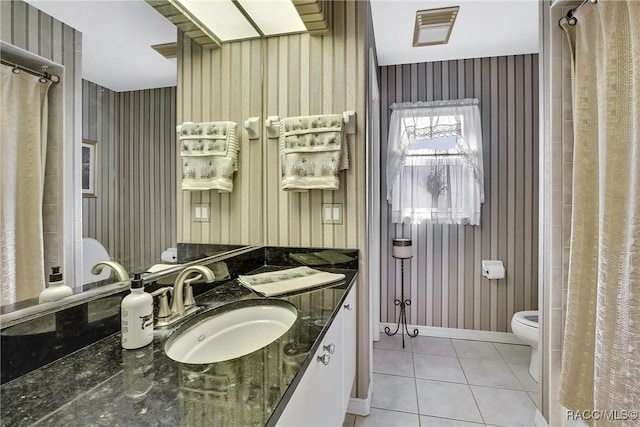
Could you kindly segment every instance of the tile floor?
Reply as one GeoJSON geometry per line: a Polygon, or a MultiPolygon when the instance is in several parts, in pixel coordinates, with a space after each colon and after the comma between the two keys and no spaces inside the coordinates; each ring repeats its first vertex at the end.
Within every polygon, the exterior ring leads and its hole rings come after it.
{"type": "Polygon", "coordinates": [[[390,427],[399,426],[445,427],[450,426],[468,427],[477,426],[532,426],[538,398],[538,385],[528,373],[530,346],[418,336],[411,339],[405,337],[405,346],[403,350],[400,336],[388,337],[383,333],[379,342],[374,343],[373,358],[373,392],[371,414],[366,417],[347,415],[344,426],[353,427],[378,426],[390,427]]]}

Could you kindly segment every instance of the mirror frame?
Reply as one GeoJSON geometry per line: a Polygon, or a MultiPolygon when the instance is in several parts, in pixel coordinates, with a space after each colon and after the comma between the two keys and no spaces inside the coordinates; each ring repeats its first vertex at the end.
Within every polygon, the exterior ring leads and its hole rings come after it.
{"type": "MultiPolygon", "coordinates": [[[[11,44],[15,40],[9,39],[5,41],[0,40],[0,50],[36,63],[51,65],[50,69],[60,76],[59,90],[61,100],[55,105],[60,108],[60,122],[56,131],[61,142],[60,179],[58,183],[59,199],[61,217],[59,221],[61,229],[59,256],[63,274],[67,283],[75,291],[82,287],[82,267],[83,263],[82,244],[83,232],[82,215],[83,197],[80,179],[82,174],[81,155],[83,136],[82,124],[83,120],[82,71],[81,59],[84,48],[82,44],[75,46],[71,55],[65,55],[70,59],[60,59],[56,62],[11,44]]],[[[59,310],[118,292],[125,288],[128,282],[119,282],[79,292],[62,301],[39,304],[14,310],[0,315],[0,322],[3,328],[10,322],[15,323],[59,310]]],[[[264,239],[258,242],[251,242],[239,249],[217,255],[222,257],[239,251],[263,246],[264,239]]],[[[164,276],[180,270],[185,267],[177,267],[156,273],[148,278],[164,276]]],[[[208,258],[185,262],[182,266],[196,264],[208,258]]],[[[264,92],[262,76],[259,88],[260,95],[264,92]]],[[[27,10],[38,8],[27,3],[27,10]]],[[[180,80],[178,71],[178,86],[180,80]]],[[[177,209],[182,209],[178,203],[177,209]]]]}
{"type": "MultiPolygon", "coordinates": [[[[58,301],[42,303],[36,305],[0,315],[0,324],[2,329],[27,321],[101,298],[110,296],[124,291],[130,288],[130,280],[103,286],[78,293],[70,296],[58,301]]],[[[144,276],[143,281],[145,284],[160,280],[165,277],[175,274],[190,266],[199,265],[222,261],[264,247],[264,245],[248,245],[237,249],[222,253],[194,260],[181,264],[153,273],[149,273],[144,276]]]]}

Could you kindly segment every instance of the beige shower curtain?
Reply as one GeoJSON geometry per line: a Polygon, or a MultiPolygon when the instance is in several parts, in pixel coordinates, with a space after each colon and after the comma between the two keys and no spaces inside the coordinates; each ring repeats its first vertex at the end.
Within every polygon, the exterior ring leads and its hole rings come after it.
{"type": "MultiPolygon", "coordinates": [[[[574,161],[573,166],[573,202],[568,300],[563,352],[560,398],[563,405],[572,410],[617,410],[618,418],[625,418],[623,411],[640,410],[640,0],[601,0],[596,3],[586,2],[575,11],[576,25],[571,25],[564,19],[562,23],[572,48],[573,58],[574,161]]],[[[638,420],[606,421],[611,413],[592,423],[598,426],[638,426],[638,420]]]]}
{"type": "Polygon", "coordinates": [[[0,94],[1,101],[0,110],[0,262],[1,304],[3,305],[38,296],[45,284],[44,264],[42,206],[46,157],[47,113],[47,95],[50,82],[41,83],[38,77],[22,72],[16,74],[12,72],[12,67],[1,65],[0,94]]]}

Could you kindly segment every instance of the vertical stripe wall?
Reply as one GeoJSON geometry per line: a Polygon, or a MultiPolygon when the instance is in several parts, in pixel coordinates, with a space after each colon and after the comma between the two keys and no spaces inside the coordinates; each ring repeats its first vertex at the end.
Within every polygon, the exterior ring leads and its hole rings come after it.
{"type": "Polygon", "coordinates": [[[485,203],[481,206],[481,226],[429,225],[404,225],[391,223],[389,206],[385,198],[386,190],[385,174],[382,174],[382,259],[381,303],[381,322],[396,322],[398,313],[393,299],[400,294],[400,265],[391,256],[391,242],[394,237],[408,237],[413,239],[414,257],[405,267],[405,295],[412,299],[408,322],[417,325],[509,332],[513,312],[538,309],[538,267],[538,58],[536,54],[446,61],[381,67],[381,122],[382,147],[380,171],[385,171],[390,105],[395,102],[404,102],[475,98],[480,100],[482,123],[485,203]],[[482,259],[502,260],[506,269],[505,280],[488,280],[480,274],[482,259]]]}
{"type": "Polygon", "coordinates": [[[348,170],[341,172],[340,191],[312,190],[306,193],[283,192],[280,187],[278,140],[267,138],[261,126],[262,139],[249,141],[243,129],[238,170],[234,179],[234,191],[230,195],[213,192],[183,192],[178,188],[178,240],[187,242],[238,243],[261,243],[278,246],[359,248],[361,265],[358,281],[358,368],[356,392],[358,397],[366,397],[369,384],[369,299],[366,265],[366,228],[365,125],[367,59],[367,24],[370,12],[368,2],[332,1],[330,5],[331,32],[321,38],[303,34],[272,37],[262,40],[226,43],[219,50],[204,50],[186,37],[179,34],[178,121],[231,120],[241,123],[250,116],[261,116],[261,123],[268,116],[289,117],[303,115],[341,113],[352,109],[357,115],[357,133],[350,137],[350,164],[348,170]],[[323,224],[321,213],[323,203],[342,204],[343,220],[341,224],[323,224]],[[200,203],[208,203],[211,207],[211,223],[195,223],[192,218],[193,206],[200,203]]]}
{"type": "Polygon", "coordinates": [[[83,79],[82,96],[82,124],[83,138],[96,141],[98,159],[97,198],[83,198],[83,236],[94,238],[102,243],[112,259],[121,263],[130,272],[143,270],[160,261],[160,254],[167,248],[176,245],[176,202],[175,198],[176,178],[176,151],[176,88],[172,87],[124,92],[115,92],[83,79]]]}
{"type": "Polygon", "coordinates": [[[79,203],[79,190],[74,190],[74,159],[79,159],[80,123],[80,107],[82,39],[81,33],[20,0],[0,1],[0,40],[34,55],[39,56],[60,66],[50,67],[51,72],[61,75],[61,82],[50,87],[49,94],[49,125],[43,206],[45,267],[49,272],[52,265],[62,265],[68,284],[73,284],[80,275],[80,268],[74,256],[79,237],[79,222],[74,221],[76,208],[79,203]]]}
{"type": "Polygon", "coordinates": [[[365,122],[367,30],[366,22],[367,2],[331,2],[331,34],[321,37],[313,37],[306,34],[267,38],[265,58],[265,97],[264,102],[266,114],[283,117],[338,113],[351,110],[357,113],[357,134],[350,136],[350,159],[349,169],[340,173],[340,189],[336,191],[313,190],[306,192],[283,192],[280,188],[279,149],[277,139],[265,139],[264,203],[265,207],[265,243],[269,245],[351,248],[358,248],[365,216],[365,122]],[[324,224],[322,218],[322,204],[341,204],[343,211],[343,220],[341,224],[324,224]]]}
{"type": "Polygon", "coordinates": [[[221,193],[216,190],[204,191],[181,191],[180,186],[182,163],[177,145],[177,173],[178,237],[180,242],[199,243],[263,244],[262,193],[263,150],[262,139],[250,140],[242,123],[250,117],[259,117],[262,130],[262,80],[263,40],[224,43],[220,49],[204,49],[179,31],[178,42],[178,74],[177,117],[178,123],[230,120],[238,123],[239,146],[238,170],[233,177],[234,190],[230,193],[221,193]],[[194,206],[203,204],[210,208],[210,221],[198,222],[193,219],[194,206]]]}
{"type": "Polygon", "coordinates": [[[280,177],[278,140],[265,138],[263,196],[265,229],[264,240],[267,245],[360,249],[360,263],[357,290],[357,336],[358,348],[355,392],[357,398],[366,398],[370,382],[369,348],[371,340],[369,318],[369,286],[367,266],[366,213],[366,133],[365,116],[368,63],[368,23],[370,19],[369,3],[360,1],[331,1],[330,9],[331,32],[323,37],[313,37],[306,34],[275,37],[266,39],[264,69],[264,111],[266,116],[288,117],[356,111],[356,134],[349,137],[349,169],[340,173],[340,189],[336,191],[311,190],[307,192],[285,192],[280,189],[280,177]],[[322,205],[327,203],[342,205],[342,224],[324,224],[322,218],[322,205]]]}

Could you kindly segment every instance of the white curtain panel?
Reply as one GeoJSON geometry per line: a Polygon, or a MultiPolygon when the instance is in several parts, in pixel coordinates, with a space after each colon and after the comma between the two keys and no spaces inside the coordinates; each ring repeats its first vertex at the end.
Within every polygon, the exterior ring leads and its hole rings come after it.
{"type": "Polygon", "coordinates": [[[1,100],[0,151],[0,281],[2,285],[1,305],[9,304],[38,296],[45,283],[43,241],[42,203],[43,197],[46,155],[47,113],[47,93],[51,82],[41,83],[38,77],[22,72],[16,74],[12,72],[12,67],[1,65],[0,95],[1,100]]]}
{"type": "MultiPolygon", "coordinates": [[[[595,3],[586,2],[575,11],[576,25],[571,25],[565,20],[561,21],[572,49],[573,59],[574,156],[573,171],[573,203],[567,310],[564,340],[560,397],[562,405],[575,410],[607,410],[628,411],[640,409],[640,61],[640,1],[608,1],[602,0],[595,3]]],[[[592,423],[598,426],[637,426],[639,421],[630,419],[614,421],[603,419],[592,423]]]]}
{"type": "Polygon", "coordinates": [[[387,199],[391,206],[391,220],[395,223],[426,223],[472,225],[480,225],[480,206],[484,201],[481,119],[477,99],[392,104],[389,132],[386,175],[387,179],[387,199]]]}

